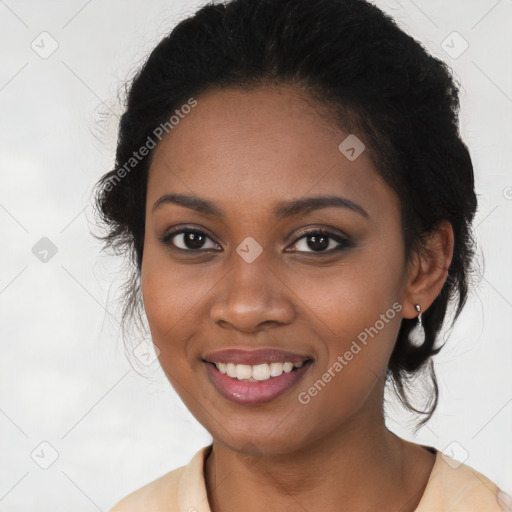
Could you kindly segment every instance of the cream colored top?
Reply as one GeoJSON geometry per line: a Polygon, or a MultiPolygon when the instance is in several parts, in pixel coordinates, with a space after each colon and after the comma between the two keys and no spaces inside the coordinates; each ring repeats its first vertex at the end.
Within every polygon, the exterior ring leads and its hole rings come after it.
{"type": "MultiPolygon", "coordinates": [[[[505,504],[510,504],[510,496],[501,491],[494,483],[472,468],[460,463],[436,450],[436,459],[423,495],[415,512],[502,512],[512,510],[505,504]]],[[[171,471],[130,494],[116,504],[109,512],[211,512],[208,502],[203,470],[205,460],[211,449],[210,444],[198,451],[187,465],[171,471]]]]}

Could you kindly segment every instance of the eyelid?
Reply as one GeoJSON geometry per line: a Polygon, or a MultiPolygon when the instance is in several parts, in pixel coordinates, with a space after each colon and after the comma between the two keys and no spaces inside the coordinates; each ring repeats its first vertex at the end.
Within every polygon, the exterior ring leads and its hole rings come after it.
{"type": "Polygon", "coordinates": [[[220,252],[216,249],[199,249],[195,250],[189,249],[182,249],[178,247],[171,243],[172,238],[180,234],[191,232],[203,235],[209,239],[214,243],[219,246],[221,245],[216,241],[214,237],[209,234],[208,231],[203,228],[198,228],[193,226],[181,225],[169,229],[164,232],[164,234],[158,237],[159,241],[169,246],[173,249],[178,251],[192,253],[197,253],[204,252],[212,250],[220,252]]]}
{"type": "MultiPolygon", "coordinates": [[[[294,235],[294,239],[291,245],[294,245],[306,236],[310,236],[316,234],[321,234],[333,240],[339,244],[341,244],[331,250],[317,252],[313,251],[310,252],[306,251],[295,251],[302,254],[310,254],[325,255],[334,253],[341,245],[345,248],[352,247],[354,245],[351,239],[347,235],[336,232],[327,228],[317,227],[310,227],[308,228],[304,228],[294,235]]],[[[286,249],[287,252],[296,252],[294,251],[290,251],[286,249]]]]}
{"type": "Polygon", "coordinates": [[[304,236],[311,234],[317,233],[321,233],[325,235],[330,236],[334,238],[339,238],[348,241],[350,240],[350,237],[344,233],[338,230],[336,231],[332,229],[323,227],[308,226],[310,227],[303,228],[294,234],[294,241],[296,241],[304,236]]]}

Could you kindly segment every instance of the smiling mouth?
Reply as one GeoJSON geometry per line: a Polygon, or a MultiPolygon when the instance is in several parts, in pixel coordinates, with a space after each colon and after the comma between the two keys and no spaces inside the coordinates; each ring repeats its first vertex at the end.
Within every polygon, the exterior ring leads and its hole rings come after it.
{"type": "Polygon", "coordinates": [[[310,359],[305,359],[307,360],[294,363],[290,362],[271,362],[254,365],[216,362],[205,361],[212,365],[222,374],[226,375],[231,378],[241,381],[252,382],[262,382],[279,377],[285,373],[290,373],[295,371],[311,361],[310,359]]]}
{"type": "Polygon", "coordinates": [[[266,363],[260,362],[252,365],[239,363],[213,362],[203,359],[210,381],[221,395],[225,398],[240,405],[250,406],[261,405],[272,402],[296,386],[304,377],[313,364],[313,360],[308,358],[294,363],[287,361],[283,362],[275,361],[266,363]]]}

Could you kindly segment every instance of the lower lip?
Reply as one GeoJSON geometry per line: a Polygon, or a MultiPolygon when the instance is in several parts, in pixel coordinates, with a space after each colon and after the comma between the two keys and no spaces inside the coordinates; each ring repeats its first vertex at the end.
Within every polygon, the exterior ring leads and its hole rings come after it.
{"type": "Polygon", "coordinates": [[[265,381],[251,382],[229,377],[227,374],[223,374],[218,370],[214,364],[206,362],[207,369],[209,377],[219,393],[227,399],[239,404],[250,405],[271,402],[294,386],[302,377],[312,364],[310,360],[294,371],[284,373],[278,377],[272,377],[265,381]]]}

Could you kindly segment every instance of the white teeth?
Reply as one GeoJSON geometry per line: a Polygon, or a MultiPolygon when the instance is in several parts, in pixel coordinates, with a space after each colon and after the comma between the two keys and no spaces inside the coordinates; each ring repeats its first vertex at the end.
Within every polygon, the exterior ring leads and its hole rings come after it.
{"type": "Polygon", "coordinates": [[[274,362],[270,364],[270,373],[272,377],[276,377],[281,375],[283,372],[283,363],[275,362],[274,362]]]}
{"type": "Polygon", "coordinates": [[[287,362],[286,361],[283,365],[283,371],[287,373],[291,372],[294,366],[293,363],[287,362]]]}
{"type": "Polygon", "coordinates": [[[252,376],[252,367],[249,365],[236,364],[236,378],[239,380],[246,380],[251,378],[252,376]]]}
{"type": "Polygon", "coordinates": [[[227,363],[226,372],[228,376],[232,378],[236,378],[236,365],[232,363],[227,363]]]}
{"type": "Polygon", "coordinates": [[[270,368],[268,364],[264,363],[265,364],[256,365],[252,366],[252,378],[256,380],[261,381],[268,380],[270,377],[270,368]]]}
{"type": "Polygon", "coordinates": [[[252,365],[228,363],[215,363],[216,367],[221,373],[226,374],[230,377],[240,380],[261,381],[268,380],[273,377],[278,377],[284,373],[288,373],[292,371],[294,367],[299,368],[303,365],[303,361],[295,363],[287,362],[282,363],[280,362],[264,363],[256,365],[252,365]]]}

